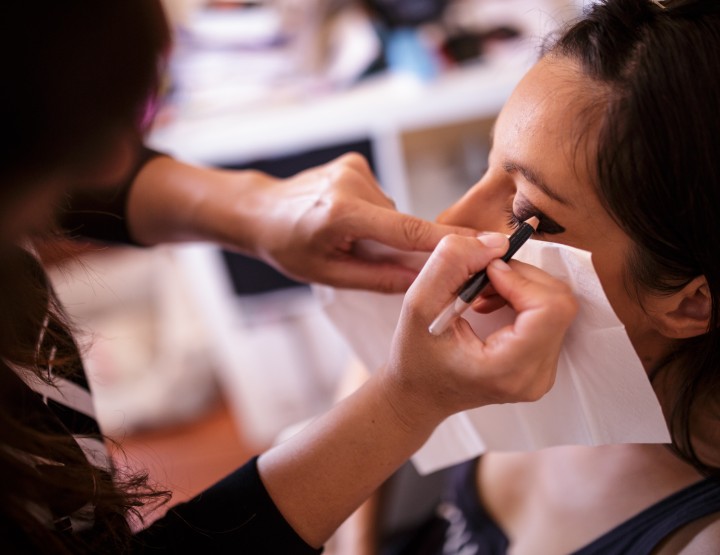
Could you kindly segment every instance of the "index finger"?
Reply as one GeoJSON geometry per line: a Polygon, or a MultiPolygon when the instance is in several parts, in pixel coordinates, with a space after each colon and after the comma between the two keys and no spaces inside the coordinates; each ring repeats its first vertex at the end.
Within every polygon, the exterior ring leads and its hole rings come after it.
{"type": "Polygon", "coordinates": [[[412,286],[409,295],[412,299],[418,313],[422,313],[422,321],[429,325],[446,306],[455,298],[460,287],[467,281],[468,277],[485,268],[490,261],[501,256],[507,250],[508,238],[501,234],[489,234],[481,237],[470,238],[454,235],[446,237],[434,252],[419,274],[418,278],[412,286]]]}
{"type": "Polygon", "coordinates": [[[464,227],[444,225],[431,222],[390,209],[368,204],[364,212],[358,212],[352,226],[358,238],[372,239],[391,247],[411,251],[432,251],[439,243],[443,237],[451,234],[472,237],[477,236],[477,231],[464,227]]]}
{"type": "Polygon", "coordinates": [[[513,269],[501,261],[494,261],[488,265],[488,274],[496,290],[513,308],[518,313],[515,322],[488,337],[487,347],[491,349],[503,349],[512,344],[512,349],[536,347],[546,351],[548,345],[559,344],[578,311],[578,303],[569,287],[562,282],[537,269],[522,273],[513,269]]]}

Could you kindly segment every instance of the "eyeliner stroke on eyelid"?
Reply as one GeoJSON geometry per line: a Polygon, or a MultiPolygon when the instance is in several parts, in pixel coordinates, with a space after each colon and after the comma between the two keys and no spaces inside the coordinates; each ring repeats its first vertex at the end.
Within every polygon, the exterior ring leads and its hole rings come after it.
{"type": "Polygon", "coordinates": [[[508,217],[508,224],[511,229],[515,229],[524,221],[533,216],[539,217],[540,223],[535,234],[542,235],[553,235],[565,232],[565,228],[547,216],[540,210],[531,203],[525,199],[517,200],[517,209],[514,205],[506,210],[508,217]]]}

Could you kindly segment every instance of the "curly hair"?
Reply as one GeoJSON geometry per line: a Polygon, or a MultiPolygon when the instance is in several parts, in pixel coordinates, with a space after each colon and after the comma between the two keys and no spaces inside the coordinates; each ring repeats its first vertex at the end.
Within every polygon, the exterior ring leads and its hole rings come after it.
{"type": "MultiPolygon", "coordinates": [[[[0,218],[17,198],[32,196],[33,188],[55,172],[82,168],[112,150],[116,134],[133,130],[140,137],[147,108],[156,93],[170,35],[162,10],[157,0],[68,0],[64,2],[4,2],[0,8],[0,58],[5,78],[0,96],[0,218]]],[[[82,372],[80,354],[68,323],[37,259],[25,250],[10,244],[10,239],[0,236],[0,475],[0,529],[4,552],[80,553],[125,552],[132,541],[129,520],[143,504],[166,501],[169,493],[152,488],[146,475],[93,467],[68,431],[51,419],[47,419],[20,375],[26,375],[53,385],[57,376],[71,376],[82,372]],[[49,527],[43,515],[70,507],[85,507],[86,521],[94,523],[90,531],[65,535],[49,527]],[[52,345],[52,355],[41,347],[42,343],[52,345]]]]}

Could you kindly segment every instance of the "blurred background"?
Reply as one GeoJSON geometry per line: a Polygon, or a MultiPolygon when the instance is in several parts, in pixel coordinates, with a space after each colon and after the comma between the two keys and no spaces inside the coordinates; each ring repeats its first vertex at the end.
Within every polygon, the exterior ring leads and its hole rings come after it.
{"type": "MultiPolygon", "coordinates": [[[[488,159],[488,133],[499,110],[516,83],[537,58],[543,39],[580,12],[582,0],[164,0],[176,36],[164,87],[164,102],[147,142],[153,147],[190,163],[229,168],[256,168],[283,178],[352,150],[364,155],[399,209],[431,220],[482,176],[488,159]]],[[[177,501],[193,495],[269,445],[287,429],[329,408],[342,381],[357,365],[345,344],[327,323],[307,287],[288,280],[265,265],[207,244],[147,249],[84,246],[81,256],[57,266],[52,273],[57,289],[80,329],[93,329],[84,338],[88,369],[95,391],[99,419],[105,431],[122,445],[121,462],[148,467],[156,480],[174,491],[177,501]]]]}

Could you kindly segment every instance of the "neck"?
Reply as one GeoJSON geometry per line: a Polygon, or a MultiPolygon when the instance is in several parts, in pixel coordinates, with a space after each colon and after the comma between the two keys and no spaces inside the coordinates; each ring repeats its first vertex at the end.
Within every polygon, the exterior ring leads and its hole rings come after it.
{"type": "Polygon", "coordinates": [[[720,469],[720,428],[718,421],[717,402],[713,408],[707,406],[711,403],[700,403],[701,409],[697,410],[691,422],[691,428],[692,432],[691,437],[693,447],[698,457],[705,465],[720,469]]]}
{"type": "MultiPolygon", "coordinates": [[[[719,406],[717,401],[698,395],[694,401],[689,418],[690,440],[695,453],[701,462],[710,467],[720,468],[720,427],[718,423],[719,406]]],[[[678,392],[681,391],[683,383],[686,378],[684,368],[679,364],[668,363],[664,367],[655,369],[651,374],[653,387],[661,405],[667,422],[672,427],[673,410],[677,403],[678,392]]]]}

